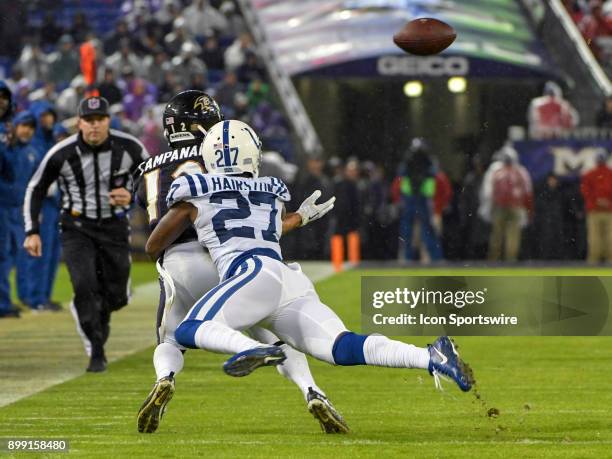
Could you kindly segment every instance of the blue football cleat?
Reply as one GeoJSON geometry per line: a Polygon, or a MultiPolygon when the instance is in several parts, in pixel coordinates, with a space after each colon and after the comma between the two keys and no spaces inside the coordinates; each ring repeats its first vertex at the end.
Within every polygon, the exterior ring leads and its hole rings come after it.
{"type": "Polygon", "coordinates": [[[430,360],[428,369],[430,374],[434,377],[435,383],[437,388],[441,389],[440,376],[448,376],[458,385],[461,390],[465,392],[469,391],[475,382],[472,370],[467,363],[460,359],[459,355],[452,340],[446,336],[441,336],[433,344],[428,346],[430,356],[430,360]]]}
{"type": "Polygon", "coordinates": [[[247,376],[256,369],[263,366],[274,366],[282,363],[287,358],[283,351],[279,346],[270,346],[266,347],[253,348],[236,354],[225,362],[223,366],[224,372],[231,376],[238,377],[247,376]]]}

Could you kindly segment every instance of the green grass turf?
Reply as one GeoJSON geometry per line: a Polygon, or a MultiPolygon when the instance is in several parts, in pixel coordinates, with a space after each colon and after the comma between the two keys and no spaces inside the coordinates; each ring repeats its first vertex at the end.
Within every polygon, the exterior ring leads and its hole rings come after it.
{"type": "MultiPolygon", "coordinates": [[[[423,371],[363,367],[337,368],[311,360],[314,375],[354,430],[347,436],[324,435],[307,412],[297,388],[267,367],[244,379],[226,377],[219,368],[225,357],[191,350],[187,355],[185,370],[177,380],[177,392],[157,433],[148,436],[136,433],[135,414],[154,381],[150,349],[112,363],[108,372],[101,375],[87,374],[0,409],[0,436],[63,438],[70,440],[71,456],[90,457],[237,457],[241,456],[286,457],[607,457],[611,446],[610,411],[612,399],[608,378],[612,371],[612,337],[462,337],[458,339],[463,357],[473,366],[485,404],[447,384],[445,393],[436,392],[430,377],[423,371]],[[499,418],[488,418],[485,411],[493,406],[501,411],[499,418]]],[[[359,328],[359,275],[403,274],[407,271],[350,271],[317,284],[323,301],[333,306],[349,328],[359,328]]],[[[508,275],[543,273],[539,270],[504,270],[508,275]]],[[[430,339],[417,337],[405,340],[424,346],[430,339]]]]}
{"type": "MultiPolygon", "coordinates": [[[[59,267],[56,280],[53,288],[52,299],[63,303],[69,302],[72,297],[72,288],[66,266],[63,262],[59,267]]],[[[156,281],[157,277],[157,273],[154,262],[133,262],[130,274],[131,283],[132,287],[142,284],[156,281]]],[[[10,280],[12,297],[14,302],[18,302],[15,279],[15,269],[10,274],[10,280]]]]}

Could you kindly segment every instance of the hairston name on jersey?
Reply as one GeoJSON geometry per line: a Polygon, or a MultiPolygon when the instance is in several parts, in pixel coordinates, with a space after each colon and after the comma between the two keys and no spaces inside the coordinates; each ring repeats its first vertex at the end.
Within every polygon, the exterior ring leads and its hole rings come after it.
{"type": "Polygon", "coordinates": [[[286,185],[279,179],[272,177],[264,177],[257,179],[234,178],[216,175],[208,175],[208,182],[211,188],[211,192],[232,190],[235,191],[259,191],[273,193],[279,195],[288,195],[288,191],[286,185]]]}
{"type": "Polygon", "coordinates": [[[176,161],[199,156],[199,145],[192,145],[166,152],[153,157],[142,163],[138,167],[141,175],[151,170],[164,164],[176,161]]]}

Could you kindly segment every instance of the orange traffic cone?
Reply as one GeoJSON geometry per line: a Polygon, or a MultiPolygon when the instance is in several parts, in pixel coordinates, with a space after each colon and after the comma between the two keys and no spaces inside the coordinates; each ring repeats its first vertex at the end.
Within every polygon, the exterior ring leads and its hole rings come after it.
{"type": "Polygon", "coordinates": [[[350,263],[355,266],[360,263],[360,237],[357,231],[349,232],[347,236],[348,250],[348,258],[350,263]]]}
{"type": "Polygon", "coordinates": [[[344,240],[343,236],[339,235],[333,235],[331,238],[331,261],[334,268],[336,272],[340,272],[343,268],[344,258],[344,240]]]}

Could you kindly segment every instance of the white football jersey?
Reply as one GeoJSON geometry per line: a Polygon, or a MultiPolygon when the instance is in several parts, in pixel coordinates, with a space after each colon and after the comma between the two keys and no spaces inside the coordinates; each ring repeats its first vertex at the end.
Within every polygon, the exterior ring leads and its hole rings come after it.
{"type": "Polygon", "coordinates": [[[250,256],[259,254],[282,260],[282,256],[279,242],[282,232],[282,213],[283,203],[290,201],[290,194],[285,184],[279,179],[273,177],[247,178],[208,174],[194,174],[180,176],[172,183],[167,198],[167,208],[180,201],[188,201],[198,209],[198,216],[194,224],[200,243],[207,247],[214,263],[222,279],[231,276],[241,263],[250,256]]]}

